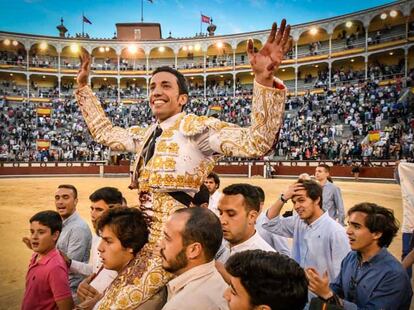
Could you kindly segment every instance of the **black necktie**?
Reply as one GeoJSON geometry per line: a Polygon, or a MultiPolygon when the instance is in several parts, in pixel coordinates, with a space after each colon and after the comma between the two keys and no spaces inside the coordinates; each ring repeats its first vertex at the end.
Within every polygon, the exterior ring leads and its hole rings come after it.
{"type": "Polygon", "coordinates": [[[145,158],[145,164],[149,163],[148,162],[152,157],[154,153],[155,149],[156,140],[162,133],[162,128],[159,126],[157,126],[152,135],[152,137],[150,143],[149,143],[145,158]]]}

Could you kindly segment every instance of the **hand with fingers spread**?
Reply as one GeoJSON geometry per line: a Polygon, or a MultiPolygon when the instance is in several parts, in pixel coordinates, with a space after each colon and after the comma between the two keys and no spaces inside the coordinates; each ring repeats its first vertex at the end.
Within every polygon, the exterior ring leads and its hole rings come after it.
{"type": "Polygon", "coordinates": [[[29,237],[23,237],[22,240],[22,242],[26,245],[28,249],[32,250],[31,242],[29,237]]]}
{"type": "Polygon", "coordinates": [[[79,57],[80,61],[80,68],[78,72],[77,79],[78,87],[80,88],[86,85],[87,85],[90,72],[90,65],[91,59],[89,53],[86,51],[84,49],[79,57]]]}
{"type": "Polygon", "coordinates": [[[257,82],[265,86],[273,87],[273,72],[277,70],[279,67],[285,54],[292,48],[292,38],[289,36],[290,32],[290,25],[286,25],[286,21],[284,18],[278,30],[276,23],[273,23],[270,34],[266,42],[259,52],[254,52],[254,47],[252,39],[248,40],[247,51],[248,57],[257,82]]]}
{"type": "Polygon", "coordinates": [[[90,285],[90,284],[96,275],[96,274],[93,273],[82,281],[79,285],[77,291],[77,295],[79,299],[79,300],[83,301],[89,299],[95,298],[96,296],[100,294],[95,288],[90,285]]]}
{"type": "Polygon", "coordinates": [[[326,299],[330,298],[333,294],[329,287],[329,277],[327,271],[325,271],[323,275],[321,277],[316,269],[312,268],[306,268],[305,271],[307,277],[309,282],[308,289],[320,297],[324,299],[326,299]]]}

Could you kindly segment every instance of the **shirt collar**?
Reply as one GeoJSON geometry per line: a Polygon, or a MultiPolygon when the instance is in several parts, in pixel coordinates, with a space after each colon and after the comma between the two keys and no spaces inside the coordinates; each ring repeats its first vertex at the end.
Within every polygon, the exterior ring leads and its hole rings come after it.
{"type": "Polygon", "coordinates": [[[183,112],[182,112],[174,115],[163,121],[158,123],[162,130],[165,130],[169,128],[174,125],[175,121],[185,113],[183,112]]]}
{"type": "Polygon", "coordinates": [[[52,250],[47,253],[44,257],[42,257],[39,261],[35,262],[37,257],[40,254],[35,253],[32,258],[32,264],[30,265],[37,265],[35,264],[42,265],[46,265],[50,260],[51,259],[57,255],[60,255],[59,251],[55,248],[52,249],[52,250]]]}
{"type": "MultiPolygon", "coordinates": [[[[382,248],[381,248],[379,252],[369,259],[368,261],[362,263],[365,264],[374,264],[381,261],[386,255],[387,257],[388,252],[386,248],[384,247],[382,248]]],[[[361,263],[362,259],[360,252],[357,252],[357,255],[359,263],[361,263]]]]}
{"type": "Polygon", "coordinates": [[[308,224],[305,222],[309,228],[313,228],[315,229],[321,226],[329,216],[328,212],[324,212],[320,217],[310,224],[308,224]]]}
{"type": "Polygon", "coordinates": [[[78,218],[78,215],[76,210],[74,213],[64,220],[63,221],[63,227],[70,223],[71,222],[78,218]]]}
{"type": "Polygon", "coordinates": [[[227,241],[227,246],[232,252],[236,251],[240,250],[239,251],[247,248],[249,244],[254,243],[258,236],[258,234],[256,230],[255,232],[250,238],[245,241],[241,243],[231,247],[230,243],[228,242],[227,241]]]}
{"type": "Polygon", "coordinates": [[[190,269],[185,272],[179,276],[173,279],[167,284],[168,288],[168,295],[174,295],[184,288],[188,284],[193,281],[203,277],[213,272],[215,268],[215,262],[213,259],[211,262],[200,265],[190,269]]]}

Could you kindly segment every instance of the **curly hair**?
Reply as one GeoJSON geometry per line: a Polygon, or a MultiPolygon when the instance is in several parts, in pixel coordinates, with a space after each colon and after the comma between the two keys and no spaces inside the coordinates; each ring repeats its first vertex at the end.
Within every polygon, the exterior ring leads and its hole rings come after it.
{"type": "Polygon", "coordinates": [[[98,236],[105,226],[109,226],[120,241],[122,246],[125,248],[132,248],[134,255],[141,250],[142,247],[148,242],[149,234],[149,219],[143,212],[136,208],[120,207],[116,207],[106,210],[99,219],[97,223],[96,231],[98,236]]]}
{"type": "Polygon", "coordinates": [[[248,250],[234,254],[229,258],[225,266],[227,271],[234,277],[240,278],[241,283],[248,293],[251,306],[267,305],[273,310],[290,310],[303,309],[308,299],[308,282],[304,270],[292,259],[287,256],[274,252],[268,252],[261,250],[248,250]]]}

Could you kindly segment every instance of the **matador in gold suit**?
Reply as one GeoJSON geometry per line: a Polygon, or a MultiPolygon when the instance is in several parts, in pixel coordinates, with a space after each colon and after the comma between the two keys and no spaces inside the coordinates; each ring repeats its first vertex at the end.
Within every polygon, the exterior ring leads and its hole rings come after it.
{"type": "MultiPolygon", "coordinates": [[[[166,283],[171,279],[172,275],[163,270],[159,253],[154,249],[161,236],[163,226],[170,214],[187,205],[182,198],[193,196],[197,191],[220,157],[224,156],[247,157],[258,157],[267,154],[277,141],[277,135],[283,120],[286,90],[282,82],[272,76],[280,64],[283,56],[291,46],[289,35],[290,27],[283,22],[278,32],[274,24],[268,40],[259,52],[253,52],[253,42],[249,42],[247,50],[255,77],[252,102],[251,125],[245,128],[213,118],[188,114],[181,111],[188,98],[185,93],[177,95],[185,98],[175,100],[172,94],[177,85],[168,85],[171,75],[175,84],[179,84],[171,74],[162,70],[153,74],[150,86],[150,106],[157,119],[156,123],[147,128],[133,127],[126,129],[113,126],[106,116],[99,102],[89,86],[79,83],[80,87],[75,93],[78,103],[91,134],[96,141],[117,151],[136,152],[136,161],[134,165],[133,179],[139,193],[148,193],[152,196],[151,215],[153,220],[150,229],[150,240],[108,288],[99,304],[99,309],[148,309],[141,306],[155,296],[166,283]],[[160,127],[162,132],[156,140],[153,155],[148,159],[149,146],[156,132],[160,127]],[[163,114],[169,105],[174,104],[178,102],[180,109],[170,115],[163,114]]],[[[82,70],[89,70],[88,56],[83,54],[82,70]]]]}

